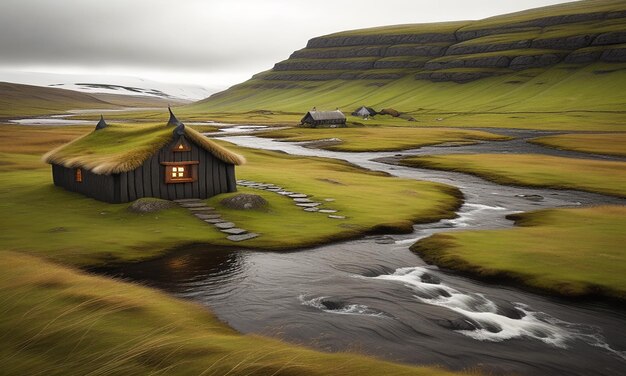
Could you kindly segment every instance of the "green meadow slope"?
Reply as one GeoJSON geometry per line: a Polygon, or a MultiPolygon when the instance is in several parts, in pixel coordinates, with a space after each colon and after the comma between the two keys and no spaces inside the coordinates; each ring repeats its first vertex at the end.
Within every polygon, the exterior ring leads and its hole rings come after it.
{"type": "Polygon", "coordinates": [[[568,113],[585,118],[590,112],[600,113],[605,125],[618,127],[626,117],[626,28],[626,2],[610,0],[591,1],[587,0],[541,8],[474,21],[392,26],[342,32],[311,39],[305,48],[294,52],[287,60],[277,63],[271,70],[257,74],[252,79],[187,107],[188,113],[239,113],[251,111],[293,113],[294,117],[315,106],[319,109],[333,109],[337,107],[350,111],[361,105],[373,106],[377,110],[390,107],[415,116],[418,121],[430,114],[457,114],[568,113]]]}

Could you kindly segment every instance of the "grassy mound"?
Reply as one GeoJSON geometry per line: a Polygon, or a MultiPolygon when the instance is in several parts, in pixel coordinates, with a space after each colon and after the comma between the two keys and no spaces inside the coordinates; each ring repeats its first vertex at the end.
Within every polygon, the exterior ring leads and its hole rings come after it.
{"type": "Polygon", "coordinates": [[[512,229],[481,231],[465,231],[435,235],[419,241],[410,248],[427,261],[443,267],[465,272],[482,278],[510,280],[523,285],[560,295],[576,297],[587,296],[606,297],[626,302],[626,253],[623,246],[626,241],[626,206],[602,206],[582,209],[556,209],[525,213],[513,216],[518,227],[512,229]]]}
{"type": "Polygon", "coordinates": [[[579,151],[588,153],[601,154],[620,156],[626,156],[626,133],[605,133],[601,134],[564,134],[537,138],[530,141],[530,142],[559,149],[579,151]]]}
{"type": "Polygon", "coordinates": [[[328,150],[355,152],[404,150],[445,143],[464,144],[471,144],[480,141],[497,141],[511,139],[508,137],[482,131],[439,128],[401,128],[379,127],[361,128],[317,129],[289,129],[266,132],[259,136],[263,137],[276,138],[288,141],[315,141],[339,138],[339,143],[321,147],[328,150]]]}
{"type": "Polygon", "coordinates": [[[559,157],[531,154],[457,154],[453,155],[415,157],[404,158],[401,163],[408,166],[436,169],[468,173],[502,184],[506,184],[559,189],[573,189],[622,197],[626,197],[626,162],[607,161],[559,157]]]}
{"type": "Polygon", "coordinates": [[[343,375],[452,375],[452,373],[436,368],[403,366],[348,353],[326,354],[256,336],[245,336],[236,333],[199,305],[173,298],[163,293],[140,286],[86,274],[27,255],[10,252],[0,251],[0,299],[3,303],[0,324],[0,367],[3,375],[139,375],[156,374],[179,375],[324,375],[339,373],[343,375]]]}

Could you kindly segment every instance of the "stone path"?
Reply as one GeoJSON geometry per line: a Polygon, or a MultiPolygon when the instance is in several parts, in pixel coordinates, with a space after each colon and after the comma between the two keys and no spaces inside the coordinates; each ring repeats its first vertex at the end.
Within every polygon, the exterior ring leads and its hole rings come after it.
{"type": "MultiPolygon", "coordinates": [[[[302,193],[292,192],[276,185],[246,180],[238,180],[237,184],[244,187],[268,191],[291,198],[295,205],[307,212],[313,212],[327,214],[327,217],[331,219],[345,219],[345,216],[337,215],[332,213],[337,213],[337,210],[324,207],[323,209],[319,207],[325,203],[321,202],[317,202],[311,199],[309,195],[302,193]]],[[[327,198],[323,200],[327,203],[335,201],[333,198],[327,198]]]]}
{"type": "Polygon", "coordinates": [[[238,242],[256,238],[258,234],[250,232],[244,229],[236,227],[234,223],[224,220],[221,216],[213,207],[209,207],[203,200],[197,199],[182,199],[178,200],[174,200],[178,205],[189,210],[194,216],[208,224],[212,224],[219,230],[227,235],[227,239],[234,242],[238,242]]]}

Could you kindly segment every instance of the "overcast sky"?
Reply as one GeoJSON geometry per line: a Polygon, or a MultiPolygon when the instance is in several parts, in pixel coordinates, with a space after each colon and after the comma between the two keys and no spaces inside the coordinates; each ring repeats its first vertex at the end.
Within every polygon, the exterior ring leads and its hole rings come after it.
{"type": "Polygon", "coordinates": [[[385,25],[475,19],[541,6],[567,2],[555,0],[320,0],[313,1],[285,0],[10,0],[0,0],[0,69],[63,73],[128,75],[166,82],[197,84],[210,87],[225,87],[243,81],[255,73],[271,68],[275,62],[285,59],[295,50],[303,48],[309,38],[342,30],[385,25]]]}

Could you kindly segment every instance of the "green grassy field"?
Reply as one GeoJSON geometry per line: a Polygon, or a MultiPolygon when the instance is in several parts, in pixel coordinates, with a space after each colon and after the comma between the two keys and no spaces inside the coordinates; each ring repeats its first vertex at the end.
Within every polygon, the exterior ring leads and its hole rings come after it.
{"type": "Polygon", "coordinates": [[[602,154],[620,156],[626,156],[626,133],[604,133],[600,134],[564,134],[542,137],[531,140],[530,142],[559,149],[579,151],[589,153],[602,154]]]}
{"type": "Polygon", "coordinates": [[[470,173],[501,184],[506,184],[559,189],[571,189],[599,193],[621,197],[626,197],[626,162],[608,161],[558,157],[534,154],[456,154],[452,155],[414,157],[405,158],[400,163],[409,166],[470,173]]]}
{"type": "Polygon", "coordinates": [[[626,301],[626,253],[623,248],[626,241],[626,206],[601,206],[581,209],[553,209],[514,215],[517,227],[503,230],[471,231],[437,234],[416,243],[412,249],[428,262],[447,268],[470,273],[481,278],[505,279],[521,285],[564,296],[585,296],[606,297],[626,301]]]}
{"type": "Polygon", "coordinates": [[[164,293],[138,285],[90,275],[31,256],[12,252],[0,251],[0,298],[2,302],[0,326],[0,367],[3,375],[179,375],[231,375],[235,376],[268,375],[421,375],[444,376],[453,374],[437,368],[404,366],[377,360],[352,353],[325,354],[263,337],[238,334],[221,322],[206,309],[196,304],[171,297],[164,293]]]}
{"type": "Polygon", "coordinates": [[[340,139],[339,144],[322,145],[322,148],[329,150],[355,152],[404,150],[445,143],[451,143],[457,145],[473,144],[479,141],[496,141],[509,140],[509,137],[482,131],[442,128],[417,128],[362,127],[358,128],[314,129],[295,128],[272,131],[260,134],[261,137],[275,138],[287,141],[315,141],[333,139],[340,139]]]}
{"type": "MultiPolygon", "coordinates": [[[[184,209],[176,208],[152,214],[136,214],[127,210],[128,204],[107,204],[52,186],[50,166],[41,162],[40,155],[47,150],[91,130],[91,128],[38,128],[21,128],[15,138],[2,138],[0,149],[0,225],[7,230],[0,233],[0,249],[30,253],[77,265],[92,265],[151,258],[177,246],[195,243],[233,245],[215,228],[197,219],[184,209]],[[103,239],[103,231],[110,235],[103,239]]],[[[305,192],[315,199],[334,198],[334,202],[324,205],[337,210],[347,218],[343,220],[330,219],[321,214],[304,212],[296,207],[291,199],[275,194],[266,196],[270,205],[262,211],[237,211],[224,209],[218,201],[227,196],[217,196],[209,200],[225,217],[242,227],[260,233],[260,237],[245,242],[245,246],[272,249],[294,248],[357,236],[383,226],[391,231],[410,231],[412,222],[434,221],[452,216],[460,201],[457,189],[440,184],[392,178],[380,173],[372,173],[341,162],[315,158],[298,157],[231,146],[232,150],[244,155],[249,163],[237,168],[237,178],[274,183],[293,191],[305,192]],[[403,205],[397,205],[400,196],[403,205]]],[[[0,127],[1,131],[14,132],[17,127],[0,127]]]]}

